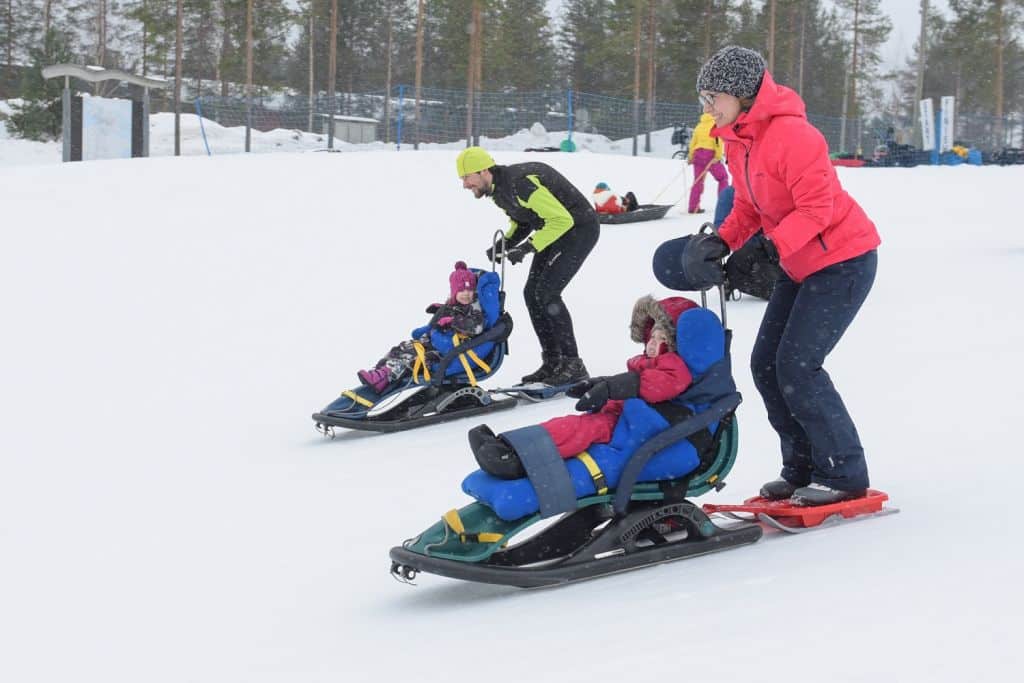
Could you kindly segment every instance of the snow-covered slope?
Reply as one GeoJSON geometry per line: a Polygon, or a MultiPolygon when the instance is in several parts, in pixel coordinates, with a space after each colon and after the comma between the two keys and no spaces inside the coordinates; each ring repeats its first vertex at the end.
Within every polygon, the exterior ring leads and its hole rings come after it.
{"type": "MultiPolygon", "coordinates": [[[[492,231],[506,224],[496,208],[459,188],[451,151],[409,153],[235,155],[1,168],[4,203],[0,279],[3,300],[0,515],[0,681],[63,682],[580,681],[608,677],[636,679],[906,681],[1012,680],[1024,662],[1019,649],[1022,558],[1013,509],[1024,471],[1019,445],[1024,328],[1017,294],[1024,253],[1015,204],[1024,168],[842,169],[843,182],[876,221],[883,236],[879,277],[865,308],[827,365],[859,425],[875,485],[889,492],[901,514],[554,590],[526,592],[422,576],[414,589],[389,578],[387,551],[466,499],[458,485],[473,463],[464,438],[472,419],[387,437],[351,433],[329,442],[315,434],[308,416],[354,382],[356,372],[423,320],[423,306],[446,292],[448,271],[458,258],[480,265],[492,231]]],[[[650,274],[650,255],[662,240],[696,230],[700,219],[673,211],[663,222],[606,228],[593,255],[567,292],[585,360],[594,373],[617,372],[636,347],[628,341],[628,313],[639,294],[665,294],[650,274]]],[[[729,307],[737,379],[743,394],[740,456],[727,488],[705,500],[741,500],[778,471],[778,448],[745,365],[764,304],[746,299],[729,307]]],[[[536,158],[554,163],[585,190],[600,179],[647,202],[679,173],[679,163],[594,154],[536,156],[498,152],[500,163],[536,158]]],[[[502,376],[513,380],[539,362],[521,295],[526,267],[507,272],[510,309],[518,324],[502,376]]],[[[498,431],[571,411],[562,400],[498,414],[490,422],[498,431]]],[[[685,188],[677,179],[659,199],[677,201],[685,188]]]]}

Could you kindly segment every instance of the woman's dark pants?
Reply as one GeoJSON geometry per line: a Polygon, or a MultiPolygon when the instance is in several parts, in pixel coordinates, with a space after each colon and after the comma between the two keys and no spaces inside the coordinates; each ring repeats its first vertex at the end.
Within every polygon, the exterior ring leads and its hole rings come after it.
{"type": "Polygon", "coordinates": [[[862,446],[855,426],[828,374],[822,365],[858,312],[873,284],[877,267],[877,252],[873,250],[861,256],[826,267],[797,284],[786,277],[777,283],[766,310],[751,357],[751,366],[755,384],[765,403],[770,423],[780,436],[783,461],[782,477],[799,487],[814,482],[845,491],[859,491],[868,487],[869,479],[862,446]]]}

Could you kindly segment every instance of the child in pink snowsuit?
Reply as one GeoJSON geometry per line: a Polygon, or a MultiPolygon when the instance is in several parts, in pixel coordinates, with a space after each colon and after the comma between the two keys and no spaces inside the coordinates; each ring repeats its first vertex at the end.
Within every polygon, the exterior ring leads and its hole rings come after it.
{"type": "Polygon", "coordinates": [[[704,212],[700,207],[700,200],[703,192],[705,176],[710,174],[718,183],[718,192],[720,193],[729,186],[728,176],[722,163],[723,146],[721,140],[709,134],[714,125],[714,120],[709,114],[704,113],[695,129],[690,142],[688,161],[692,165],[695,180],[690,194],[688,211],[691,214],[704,212]]]}
{"type": "MultiPolygon", "coordinates": [[[[586,412],[551,419],[539,425],[549,433],[555,447],[563,459],[575,457],[592,445],[609,442],[622,411],[625,398],[639,397],[651,405],[668,401],[684,392],[692,383],[692,376],[684,361],[676,352],[675,325],[680,313],[697,305],[684,297],[672,297],[658,301],[649,295],[638,300],[634,306],[630,327],[632,340],[645,344],[644,353],[631,358],[626,362],[627,373],[608,377],[595,377],[580,383],[568,394],[580,399],[575,408],[586,412]]],[[[470,444],[479,465],[485,472],[504,479],[512,479],[525,476],[525,470],[513,448],[485,424],[470,430],[470,444]]]]}

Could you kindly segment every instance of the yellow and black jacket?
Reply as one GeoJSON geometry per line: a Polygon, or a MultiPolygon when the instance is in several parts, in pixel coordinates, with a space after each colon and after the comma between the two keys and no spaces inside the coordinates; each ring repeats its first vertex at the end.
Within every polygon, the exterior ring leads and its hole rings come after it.
{"type": "Polygon", "coordinates": [[[576,225],[597,224],[598,219],[588,199],[560,173],[546,164],[537,161],[504,166],[498,165],[491,168],[494,183],[491,196],[495,204],[505,211],[510,220],[510,227],[506,232],[506,239],[513,244],[519,244],[528,237],[536,251],[541,252],[576,225]]]}

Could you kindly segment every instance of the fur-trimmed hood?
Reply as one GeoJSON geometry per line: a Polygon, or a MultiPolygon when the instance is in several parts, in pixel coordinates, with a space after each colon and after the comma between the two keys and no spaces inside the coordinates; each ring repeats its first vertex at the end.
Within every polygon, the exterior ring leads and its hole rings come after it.
{"type": "Polygon", "coordinates": [[[684,297],[670,297],[657,301],[650,295],[645,295],[635,302],[630,323],[630,338],[637,343],[647,343],[654,329],[661,329],[668,338],[670,351],[676,352],[676,323],[680,314],[684,311],[699,306],[695,302],[684,297]]]}

